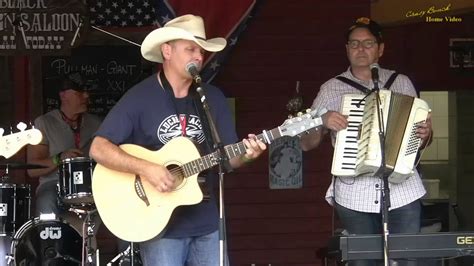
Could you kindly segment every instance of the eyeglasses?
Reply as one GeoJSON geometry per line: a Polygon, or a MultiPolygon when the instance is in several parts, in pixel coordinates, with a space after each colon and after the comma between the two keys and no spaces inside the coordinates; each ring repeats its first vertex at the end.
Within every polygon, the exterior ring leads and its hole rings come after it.
{"type": "Polygon", "coordinates": [[[360,47],[360,44],[362,44],[362,47],[368,49],[373,47],[377,42],[376,40],[368,39],[366,40],[361,41],[359,40],[349,40],[347,43],[348,46],[352,49],[356,49],[360,47]]]}

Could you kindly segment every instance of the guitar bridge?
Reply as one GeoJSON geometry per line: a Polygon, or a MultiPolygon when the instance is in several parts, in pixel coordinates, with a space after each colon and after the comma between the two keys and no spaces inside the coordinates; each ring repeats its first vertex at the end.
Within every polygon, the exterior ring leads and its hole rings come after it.
{"type": "Polygon", "coordinates": [[[141,181],[141,177],[139,175],[135,175],[135,181],[134,183],[135,191],[137,195],[146,205],[147,206],[151,205],[150,204],[145,192],[143,185],[141,181]]]}

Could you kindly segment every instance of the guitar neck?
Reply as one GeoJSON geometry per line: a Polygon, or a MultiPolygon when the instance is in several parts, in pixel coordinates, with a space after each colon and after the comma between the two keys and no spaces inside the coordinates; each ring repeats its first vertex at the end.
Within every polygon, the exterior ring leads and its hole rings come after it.
{"type": "MultiPolygon", "coordinates": [[[[195,160],[182,165],[181,167],[187,177],[201,172],[219,164],[219,151],[214,152],[195,160]]],[[[283,136],[280,127],[278,127],[268,131],[264,130],[262,134],[257,135],[256,138],[266,144],[269,144],[275,140],[283,136]]],[[[243,142],[233,144],[227,145],[224,148],[224,149],[229,160],[235,157],[245,154],[246,150],[245,146],[243,142]]]]}

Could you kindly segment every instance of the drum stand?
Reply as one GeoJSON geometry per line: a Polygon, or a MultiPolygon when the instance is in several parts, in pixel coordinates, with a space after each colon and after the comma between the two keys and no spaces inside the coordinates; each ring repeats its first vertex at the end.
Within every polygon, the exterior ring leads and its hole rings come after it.
{"type": "MultiPolygon", "coordinates": [[[[98,257],[98,248],[96,251],[92,246],[92,237],[94,237],[94,230],[95,224],[92,219],[91,216],[94,212],[97,212],[97,210],[94,210],[90,212],[89,211],[86,217],[85,225],[87,225],[86,234],[86,238],[85,236],[86,242],[86,249],[87,263],[92,265],[96,265],[94,264],[93,263],[93,257],[95,253],[96,253],[98,257]]],[[[98,259],[97,261],[97,266],[98,264],[98,259]]]]}
{"type": "Polygon", "coordinates": [[[116,256],[109,262],[108,261],[107,266],[112,266],[112,264],[116,262],[120,258],[119,265],[122,265],[124,259],[128,257],[130,260],[130,266],[135,266],[135,256],[138,256],[138,254],[136,254],[135,245],[133,242],[130,242],[130,244],[127,248],[127,249],[121,252],[116,256]]]}
{"type": "Polygon", "coordinates": [[[85,214],[85,220],[83,224],[82,232],[83,236],[83,251],[82,250],[83,258],[82,257],[83,265],[99,265],[99,249],[93,247],[92,241],[94,236],[94,229],[96,225],[92,218],[97,211],[97,209],[89,210],[82,209],[76,208],[70,208],[69,211],[76,213],[80,217],[85,214]],[[96,257],[96,261],[94,263],[94,253],[96,257]],[[86,256],[84,259],[84,251],[86,256]],[[85,248],[84,246],[85,242],[85,248]]]}
{"type": "Polygon", "coordinates": [[[5,168],[5,173],[1,176],[0,181],[0,183],[4,183],[4,182],[8,181],[9,177],[9,167],[8,164],[5,168]]]}

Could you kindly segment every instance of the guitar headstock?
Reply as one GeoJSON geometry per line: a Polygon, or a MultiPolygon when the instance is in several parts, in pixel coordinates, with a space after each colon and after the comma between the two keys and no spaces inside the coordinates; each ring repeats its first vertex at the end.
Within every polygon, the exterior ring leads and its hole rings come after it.
{"type": "Polygon", "coordinates": [[[18,132],[3,136],[4,130],[0,127],[0,156],[7,158],[9,158],[15,154],[24,146],[28,144],[35,145],[40,143],[42,139],[42,133],[37,129],[33,128],[26,130],[27,126],[25,123],[21,122],[17,125],[18,132]]]}
{"type": "Polygon", "coordinates": [[[296,136],[311,129],[322,125],[322,121],[321,117],[316,117],[316,111],[311,110],[307,108],[306,112],[298,112],[297,116],[288,118],[283,124],[279,127],[282,135],[285,136],[296,136]]]}

